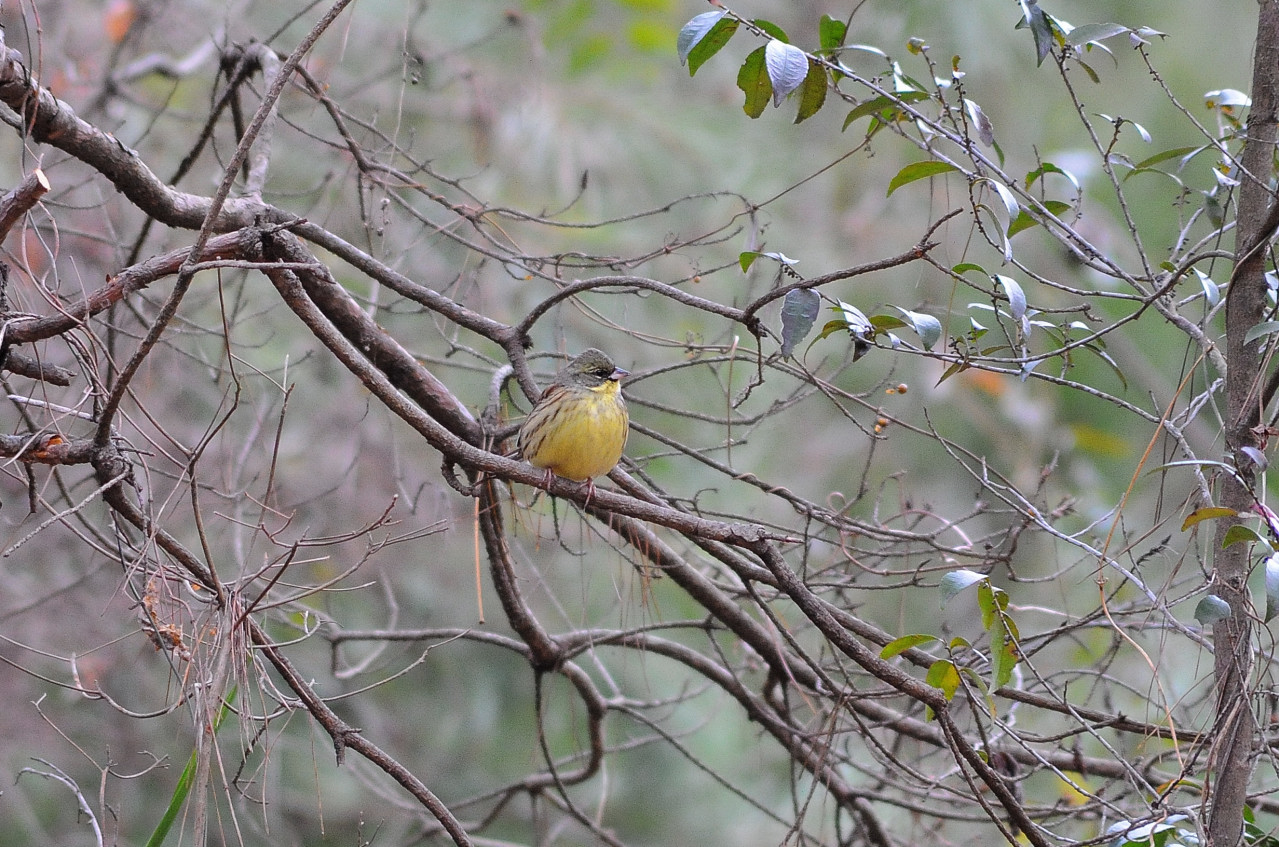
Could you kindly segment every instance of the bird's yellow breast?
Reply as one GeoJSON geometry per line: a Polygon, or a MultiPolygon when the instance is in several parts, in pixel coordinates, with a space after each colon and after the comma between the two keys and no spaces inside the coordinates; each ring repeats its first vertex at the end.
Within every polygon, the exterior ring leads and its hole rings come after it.
{"type": "Polygon", "coordinates": [[[584,481],[606,473],[612,469],[620,459],[628,435],[628,416],[616,381],[610,381],[599,387],[581,390],[568,400],[544,429],[526,457],[534,466],[547,469],[559,476],[576,481],[584,481]]]}

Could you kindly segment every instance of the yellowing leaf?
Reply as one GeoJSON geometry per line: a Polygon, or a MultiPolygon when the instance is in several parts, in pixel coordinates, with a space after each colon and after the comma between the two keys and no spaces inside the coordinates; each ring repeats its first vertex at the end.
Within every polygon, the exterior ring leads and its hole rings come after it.
{"type": "Polygon", "coordinates": [[[880,658],[887,659],[892,658],[910,649],[925,643],[934,642],[938,640],[935,636],[924,634],[912,634],[895,639],[883,648],[880,653],[880,658]]]}
{"type": "Polygon", "coordinates": [[[1237,514],[1235,510],[1225,507],[1211,506],[1201,508],[1196,510],[1186,517],[1181,527],[1183,532],[1202,521],[1207,520],[1233,516],[1237,514]]]}
{"type": "Polygon", "coordinates": [[[926,677],[926,683],[942,690],[947,700],[952,699],[960,683],[960,675],[954,663],[949,660],[938,660],[931,665],[926,677]]]}

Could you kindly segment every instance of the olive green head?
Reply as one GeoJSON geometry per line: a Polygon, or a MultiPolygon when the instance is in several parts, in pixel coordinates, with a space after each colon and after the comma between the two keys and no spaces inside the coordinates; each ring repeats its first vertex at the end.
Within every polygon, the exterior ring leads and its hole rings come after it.
{"type": "Polygon", "coordinates": [[[554,382],[559,384],[574,385],[590,388],[598,388],[609,382],[618,382],[630,372],[617,367],[608,355],[596,348],[588,348],[570,361],[559,371],[554,382]]]}

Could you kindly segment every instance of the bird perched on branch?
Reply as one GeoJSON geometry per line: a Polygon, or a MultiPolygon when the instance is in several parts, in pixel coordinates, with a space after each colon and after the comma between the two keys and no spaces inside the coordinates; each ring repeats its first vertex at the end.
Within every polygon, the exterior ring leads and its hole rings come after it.
{"type": "Polygon", "coordinates": [[[629,418],[619,383],[629,372],[616,366],[606,353],[591,347],[572,359],[558,372],[551,386],[546,389],[522,425],[518,437],[519,451],[532,465],[545,470],[548,484],[552,474],[576,481],[587,481],[593,493],[593,477],[608,473],[620,459],[629,432],[629,418]]]}

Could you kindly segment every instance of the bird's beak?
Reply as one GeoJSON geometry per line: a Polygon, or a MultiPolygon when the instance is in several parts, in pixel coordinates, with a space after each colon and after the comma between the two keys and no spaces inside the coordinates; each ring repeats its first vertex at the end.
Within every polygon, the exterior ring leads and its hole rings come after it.
{"type": "Polygon", "coordinates": [[[630,371],[620,368],[615,368],[609,379],[620,382],[625,377],[630,375],[630,371]]]}

